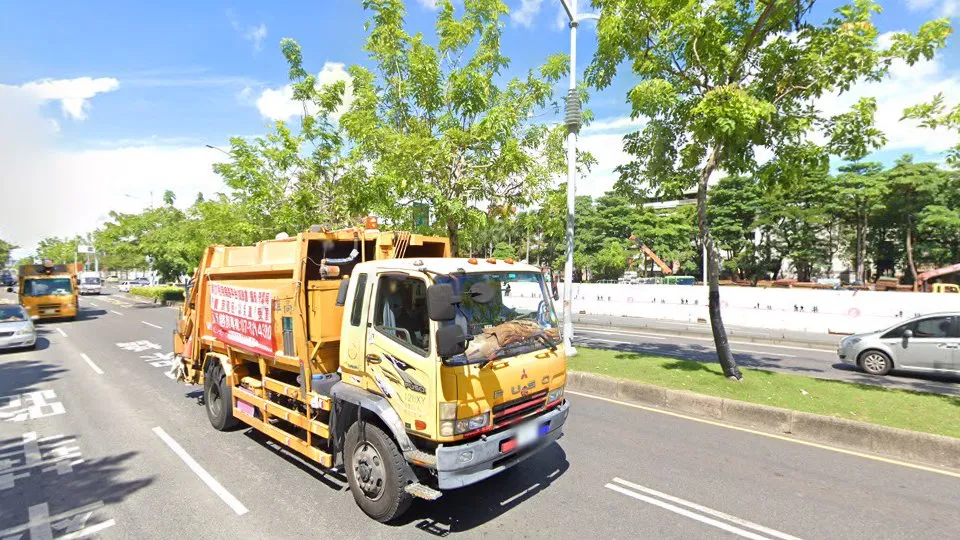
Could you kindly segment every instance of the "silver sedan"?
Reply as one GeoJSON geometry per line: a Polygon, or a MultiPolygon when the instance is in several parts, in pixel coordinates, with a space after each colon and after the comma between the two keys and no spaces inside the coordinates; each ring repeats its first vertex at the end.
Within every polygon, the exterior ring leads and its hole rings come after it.
{"type": "Polygon", "coordinates": [[[0,349],[27,348],[33,348],[36,344],[36,332],[31,318],[22,306],[13,304],[0,304],[0,349]]]}
{"type": "Polygon", "coordinates": [[[908,371],[960,375],[960,312],[949,312],[924,315],[876,332],[852,335],[841,339],[838,350],[838,355],[842,362],[854,364],[866,372],[877,375],[885,375],[893,369],[908,371]]]}

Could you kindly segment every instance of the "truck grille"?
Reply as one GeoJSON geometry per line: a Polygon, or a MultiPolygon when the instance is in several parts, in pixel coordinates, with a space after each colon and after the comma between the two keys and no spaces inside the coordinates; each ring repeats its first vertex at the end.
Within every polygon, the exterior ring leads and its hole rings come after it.
{"type": "Polygon", "coordinates": [[[539,410],[544,404],[547,393],[547,389],[515,400],[513,400],[493,407],[493,425],[499,427],[505,425],[511,424],[524,418],[539,410]]]}

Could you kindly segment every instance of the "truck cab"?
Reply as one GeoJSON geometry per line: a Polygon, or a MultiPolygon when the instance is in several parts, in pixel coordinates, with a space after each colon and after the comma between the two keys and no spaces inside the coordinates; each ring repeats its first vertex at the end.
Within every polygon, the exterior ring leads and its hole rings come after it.
{"type": "Polygon", "coordinates": [[[102,288],[102,281],[99,272],[81,272],[78,277],[79,291],[80,295],[87,294],[101,294],[102,288]]]}
{"type": "Polygon", "coordinates": [[[342,334],[350,346],[340,348],[343,383],[384,398],[399,415],[405,431],[417,448],[435,456],[435,485],[439,490],[466,486],[498,473],[560,436],[567,409],[563,399],[566,364],[549,286],[538,268],[506,261],[465,259],[419,259],[357,264],[346,297],[342,334]]]}

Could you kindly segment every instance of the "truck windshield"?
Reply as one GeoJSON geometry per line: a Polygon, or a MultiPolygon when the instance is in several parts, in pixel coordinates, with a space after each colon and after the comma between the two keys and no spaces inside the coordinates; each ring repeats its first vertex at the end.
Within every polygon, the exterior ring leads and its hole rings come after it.
{"type": "Polygon", "coordinates": [[[477,303],[467,295],[458,307],[455,319],[450,324],[459,324],[468,336],[472,337],[462,358],[454,359],[463,362],[485,362],[495,358],[503,358],[548,347],[560,340],[559,326],[547,285],[540,272],[484,272],[438,277],[437,283],[452,283],[456,296],[461,296],[476,283],[484,281],[490,285],[494,294],[490,302],[483,304],[477,303]]]}
{"type": "Polygon", "coordinates": [[[101,282],[100,278],[96,277],[87,277],[83,278],[82,283],[86,285],[97,285],[101,284],[101,282]]]}
{"type": "Polygon", "coordinates": [[[72,293],[72,284],[70,278],[54,278],[50,279],[28,279],[24,281],[23,290],[22,292],[23,296],[70,296],[72,293]]]}

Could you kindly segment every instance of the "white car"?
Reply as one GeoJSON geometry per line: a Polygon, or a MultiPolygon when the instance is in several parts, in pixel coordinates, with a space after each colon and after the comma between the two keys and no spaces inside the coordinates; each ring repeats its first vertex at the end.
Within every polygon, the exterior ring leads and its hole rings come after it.
{"type": "Polygon", "coordinates": [[[119,292],[129,292],[132,286],[136,286],[133,282],[129,281],[123,281],[119,283],[118,288],[119,292]]]}
{"type": "Polygon", "coordinates": [[[30,316],[22,306],[14,304],[0,304],[0,349],[31,348],[36,347],[36,331],[30,316]]]}

